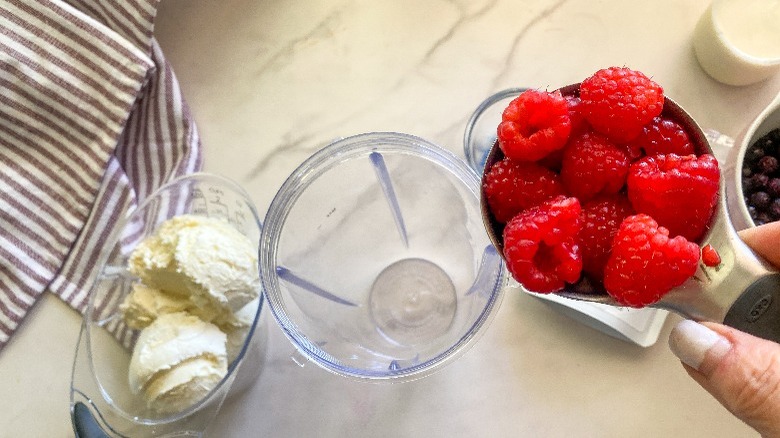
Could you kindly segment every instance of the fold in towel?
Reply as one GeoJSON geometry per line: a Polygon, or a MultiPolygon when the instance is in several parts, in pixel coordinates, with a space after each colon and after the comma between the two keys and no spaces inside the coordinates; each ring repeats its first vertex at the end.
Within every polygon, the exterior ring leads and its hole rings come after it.
{"type": "Polygon", "coordinates": [[[200,170],[202,163],[201,147],[197,131],[174,74],[153,37],[153,24],[157,6],[157,0],[68,0],[5,0],[0,3],[0,191],[0,350],[8,341],[34,303],[48,289],[81,313],[86,309],[90,283],[97,273],[96,259],[115,223],[133,206],[170,178],[200,170]]]}

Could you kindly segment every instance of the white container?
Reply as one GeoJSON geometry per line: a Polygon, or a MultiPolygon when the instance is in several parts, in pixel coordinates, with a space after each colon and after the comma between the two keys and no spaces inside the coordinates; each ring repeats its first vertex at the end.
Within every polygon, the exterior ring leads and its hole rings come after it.
{"type": "Polygon", "coordinates": [[[699,20],[693,35],[693,45],[696,56],[703,69],[712,77],[718,81],[729,85],[740,86],[752,84],[768,78],[780,70],[780,0],[714,0],[699,20]]]}
{"type": "Polygon", "coordinates": [[[744,166],[746,150],[760,138],[772,130],[780,127],[780,93],[774,100],[762,111],[736,140],[729,163],[725,170],[728,183],[726,184],[727,196],[727,201],[732,222],[738,231],[747,228],[754,227],[755,223],[751,217],[744,199],[742,179],[742,170],[744,166]]]}

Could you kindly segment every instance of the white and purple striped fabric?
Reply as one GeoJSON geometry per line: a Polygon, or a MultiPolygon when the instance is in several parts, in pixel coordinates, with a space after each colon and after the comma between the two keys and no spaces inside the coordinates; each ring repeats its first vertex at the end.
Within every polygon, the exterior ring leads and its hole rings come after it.
{"type": "Polygon", "coordinates": [[[202,159],[198,134],[175,78],[152,34],[158,0],[0,0],[0,346],[1,350],[40,295],[48,289],[81,313],[85,310],[89,283],[96,273],[96,258],[115,222],[131,207],[170,178],[200,170],[202,159]]]}

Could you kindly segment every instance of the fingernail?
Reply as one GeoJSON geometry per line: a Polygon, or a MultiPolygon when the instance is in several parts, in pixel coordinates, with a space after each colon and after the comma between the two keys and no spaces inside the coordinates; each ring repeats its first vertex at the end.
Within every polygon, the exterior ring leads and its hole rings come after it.
{"type": "Polygon", "coordinates": [[[689,320],[681,320],[672,330],[669,337],[669,346],[673,353],[685,364],[701,372],[705,372],[708,368],[712,368],[731,348],[731,343],[725,338],[702,324],[689,320]]]}

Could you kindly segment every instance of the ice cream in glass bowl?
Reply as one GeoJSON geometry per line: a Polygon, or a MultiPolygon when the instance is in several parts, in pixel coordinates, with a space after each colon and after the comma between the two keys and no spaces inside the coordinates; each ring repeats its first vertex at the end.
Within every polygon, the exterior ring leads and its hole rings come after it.
{"type": "Polygon", "coordinates": [[[265,349],[265,331],[259,323],[263,299],[257,260],[261,226],[257,212],[248,194],[232,181],[216,175],[197,173],[175,179],[155,191],[118,224],[98,262],[102,267],[90,294],[75,360],[71,392],[71,403],[74,428],[80,436],[91,436],[89,432],[97,430],[110,436],[167,435],[199,435],[205,430],[227,396],[244,390],[259,374],[265,349]]]}

